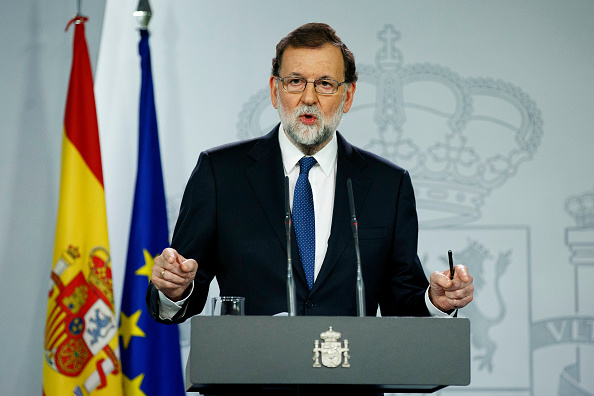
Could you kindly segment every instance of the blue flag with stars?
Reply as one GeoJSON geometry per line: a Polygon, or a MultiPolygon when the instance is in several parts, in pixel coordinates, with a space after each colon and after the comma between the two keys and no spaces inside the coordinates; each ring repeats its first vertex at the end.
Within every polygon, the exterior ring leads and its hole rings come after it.
{"type": "Polygon", "coordinates": [[[185,395],[180,354],[179,334],[177,325],[165,325],[157,323],[150,317],[145,304],[145,294],[150,278],[155,256],[159,255],[169,244],[166,206],[161,164],[152,78],[148,30],[141,30],[141,39],[139,45],[139,52],[141,57],[142,79],[140,100],[138,168],[132,216],[120,319],[121,357],[125,395],[133,396],[185,395]]]}

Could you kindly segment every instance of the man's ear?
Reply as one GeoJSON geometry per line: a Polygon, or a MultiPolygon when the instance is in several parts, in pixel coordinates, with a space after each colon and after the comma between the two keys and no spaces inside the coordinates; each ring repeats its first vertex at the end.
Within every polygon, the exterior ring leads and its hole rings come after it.
{"type": "Polygon", "coordinates": [[[271,101],[274,108],[277,109],[277,94],[278,86],[276,78],[273,76],[271,76],[269,81],[270,89],[271,101]]]}
{"type": "Polygon", "coordinates": [[[356,84],[357,83],[353,82],[349,84],[349,87],[347,91],[343,110],[344,113],[347,113],[350,109],[352,105],[355,91],[356,89],[356,84]]]}

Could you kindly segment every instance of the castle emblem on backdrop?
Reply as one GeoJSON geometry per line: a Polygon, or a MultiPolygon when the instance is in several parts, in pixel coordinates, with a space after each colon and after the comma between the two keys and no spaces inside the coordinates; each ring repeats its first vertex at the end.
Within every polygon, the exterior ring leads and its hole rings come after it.
{"type": "MultiPolygon", "coordinates": [[[[359,79],[355,103],[344,122],[352,125],[348,129],[366,132],[357,136],[346,135],[347,139],[359,146],[382,156],[407,169],[413,175],[418,211],[427,213],[420,216],[422,228],[439,228],[469,223],[480,218],[481,208],[490,192],[515,175],[521,163],[531,159],[539,146],[543,128],[541,113],[533,100],[519,88],[506,82],[489,78],[464,78],[444,66],[426,63],[405,65],[402,52],[395,46],[401,35],[392,25],[386,25],[377,35],[380,47],[376,54],[374,66],[358,62],[359,79]]],[[[265,88],[253,95],[243,106],[237,124],[239,139],[258,137],[266,133],[279,121],[264,111],[270,109],[269,89],[265,88]]]]}

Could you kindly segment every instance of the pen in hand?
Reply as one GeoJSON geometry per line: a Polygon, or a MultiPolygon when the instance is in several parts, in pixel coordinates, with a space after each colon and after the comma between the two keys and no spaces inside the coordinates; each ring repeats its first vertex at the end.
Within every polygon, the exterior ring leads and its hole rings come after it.
{"type": "Polygon", "coordinates": [[[450,250],[448,250],[449,267],[450,271],[450,279],[453,280],[455,271],[453,263],[452,251],[450,250]]]}

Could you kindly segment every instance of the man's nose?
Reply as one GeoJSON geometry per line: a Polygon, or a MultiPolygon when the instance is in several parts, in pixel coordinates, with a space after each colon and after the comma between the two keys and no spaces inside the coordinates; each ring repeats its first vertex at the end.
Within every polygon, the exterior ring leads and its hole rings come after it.
{"type": "Polygon", "coordinates": [[[303,103],[307,105],[311,105],[317,103],[318,99],[317,93],[315,90],[314,83],[312,82],[308,82],[305,89],[302,94],[301,101],[303,103]]]}

